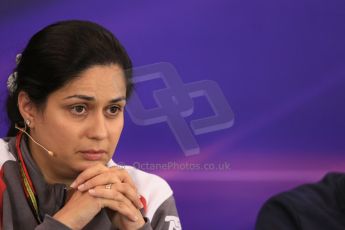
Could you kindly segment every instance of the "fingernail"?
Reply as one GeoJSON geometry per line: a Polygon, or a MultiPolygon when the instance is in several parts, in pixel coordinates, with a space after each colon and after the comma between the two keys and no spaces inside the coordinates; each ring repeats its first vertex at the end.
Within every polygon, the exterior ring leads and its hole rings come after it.
{"type": "Polygon", "coordinates": [[[141,195],[139,194],[137,194],[139,199],[141,198],[141,195]]]}
{"type": "Polygon", "coordinates": [[[87,191],[91,194],[95,194],[95,190],[93,189],[91,189],[87,191]]]}
{"type": "Polygon", "coordinates": [[[70,186],[70,187],[75,188],[76,186],[76,182],[74,180],[73,182],[70,186]]]}
{"type": "Polygon", "coordinates": [[[144,206],[140,201],[140,208],[144,208],[144,206]]]}
{"type": "Polygon", "coordinates": [[[82,184],[78,186],[78,190],[82,190],[85,186],[86,185],[82,184]]]}
{"type": "Polygon", "coordinates": [[[134,222],[138,221],[138,217],[137,216],[133,216],[133,220],[134,222]]]}

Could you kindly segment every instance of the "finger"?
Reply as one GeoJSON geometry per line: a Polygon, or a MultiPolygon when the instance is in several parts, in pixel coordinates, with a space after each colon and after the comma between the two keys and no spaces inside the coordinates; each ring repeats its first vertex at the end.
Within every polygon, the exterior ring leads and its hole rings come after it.
{"type": "Polygon", "coordinates": [[[134,205],[138,208],[143,208],[143,205],[140,199],[141,197],[138,193],[136,189],[132,189],[132,186],[126,183],[122,183],[120,184],[116,184],[115,189],[123,194],[130,200],[131,200],[134,205]]]}
{"type": "MultiPolygon", "coordinates": [[[[134,183],[129,175],[127,171],[122,168],[118,167],[110,167],[112,168],[101,169],[101,173],[93,177],[78,185],[78,187],[77,187],[79,191],[85,191],[89,189],[93,188],[97,186],[116,183],[119,182],[123,182],[131,185],[132,188],[136,191],[137,191],[137,189],[134,183]]],[[[80,177],[86,178],[88,176],[94,175],[95,171],[91,171],[86,172],[84,171],[80,177]]]]}
{"type": "Polygon", "coordinates": [[[130,206],[131,202],[125,195],[124,196],[121,192],[109,190],[110,189],[102,189],[98,188],[96,189],[91,189],[88,191],[91,196],[98,198],[100,198],[112,200],[119,202],[123,202],[130,206]]]}
{"type": "Polygon", "coordinates": [[[109,168],[113,171],[117,171],[115,172],[119,173],[121,181],[125,183],[129,184],[134,188],[136,189],[136,186],[131,177],[126,170],[122,167],[121,167],[114,166],[109,168]]]}
{"type": "Polygon", "coordinates": [[[137,211],[136,209],[131,203],[127,204],[124,202],[117,201],[113,200],[107,199],[98,198],[101,203],[101,206],[104,207],[111,209],[111,210],[119,212],[121,214],[126,217],[131,221],[135,222],[139,220],[139,217],[136,215],[137,211]]]}
{"type": "Polygon", "coordinates": [[[101,198],[110,199],[119,201],[123,201],[125,200],[134,204],[137,209],[139,209],[143,208],[143,205],[140,199],[140,196],[129,186],[131,185],[121,183],[117,183],[112,185],[112,189],[107,189],[103,187],[99,187],[92,189],[89,190],[90,195],[101,198]]]}
{"type": "Polygon", "coordinates": [[[122,183],[121,182],[121,181],[117,174],[109,170],[108,170],[86,181],[78,186],[78,190],[83,192],[95,187],[99,186],[103,186],[103,187],[108,184],[122,183]]]}
{"type": "Polygon", "coordinates": [[[93,166],[89,168],[88,168],[78,175],[76,179],[74,181],[70,186],[70,187],[75,188],[77,188],[86,181],[108,170],[108,169],[105,165],[99,164],[97,164],[93,166]]]}

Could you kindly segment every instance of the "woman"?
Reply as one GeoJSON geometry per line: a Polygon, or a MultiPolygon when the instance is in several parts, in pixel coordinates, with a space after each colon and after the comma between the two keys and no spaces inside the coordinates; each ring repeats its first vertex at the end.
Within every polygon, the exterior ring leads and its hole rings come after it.
{"type": "Polygon", "coordinates": [[[131,79],[131,62],[125,50],[109,31],[94,23],[74,20],[59,22],[46,27],[33,36],[21,55],[17,55],[17,66],[8,80],[9,96],[7,102],[7,109],[10,125],[7,137],[0,140],[0,229],[181,229],[172,192],[169,186],[163,179],[131,167],[119,167],[111,160],[124,125],[124,107],[132,89],[131,79]]]}

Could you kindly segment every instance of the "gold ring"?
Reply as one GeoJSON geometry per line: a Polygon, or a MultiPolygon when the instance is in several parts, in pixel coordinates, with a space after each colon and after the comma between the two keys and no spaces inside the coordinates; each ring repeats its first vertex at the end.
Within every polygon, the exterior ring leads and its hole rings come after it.
{"type": "Polygon", "coordinates": [[[105,184],[105,189],[111,189],[112,185],[113,184],[107,184],[106,186],[105,184]]]}

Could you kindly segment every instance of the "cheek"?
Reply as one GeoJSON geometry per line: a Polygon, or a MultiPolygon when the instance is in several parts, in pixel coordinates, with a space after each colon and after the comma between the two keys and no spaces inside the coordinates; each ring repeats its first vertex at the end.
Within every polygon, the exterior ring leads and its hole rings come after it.
{"type": "Polygon", "coordinates": [[[65,137],[69,136],[69,134],[74,135],[72,134],[78,131],[78,126],[71,122],[67,119],[64,119],[61,115],[61,118],[55,118],[52,122],[52,129],[55,129],[56,133],[60,134],[62,135],[63,133],[65,137]]]}
{"type": "Polygon", "coordinates": [[[121,135],[124,125],[124,121],[123,117],[124,116],[120,117],[114,121],[112,121],[109,125],[110,129],[109,130],[109,137],[110,141],[116,145],[121,135]]]}
{"type": "MultiPolygon", "coordinates": [[[[79,148],[80,148],[80,145],[89,143],[88,136],[88,132],[90,132],[90,127],[87,119],[82,122],[77,122],[67,118],[64,114],[56,114],[55,116],[45,120],[41,127],[42,131],[41,133],[42,139],[45,139],[44,143],[48,143],[47,147],[48,147],[61,153],[68,153],[73,152],[79,148]]],[[[115,119],[108,120],[107,124],[108,128],[108,139],[105,139],[102,141],[103,147],[108,149],[113,152],[115,150],[121,135],[124,125],[124,115],[123,114],[115,119]]]]}
{"type": "Polygon", "coordinates": [[[58,116],[51,118],[43,125],[44,131],[47,134],[46,137],[49,137],[50,140],[47,140],[50,142],[51,146],[54,146],[54,149],[64,150],[65,151],[72,150],[73,146],[72,142],[73,143],[77,143],[78,134],[79,130],[78,129],[79,127],[77,126],[65,119],[64,120],[62,116],[58,116]]]}

